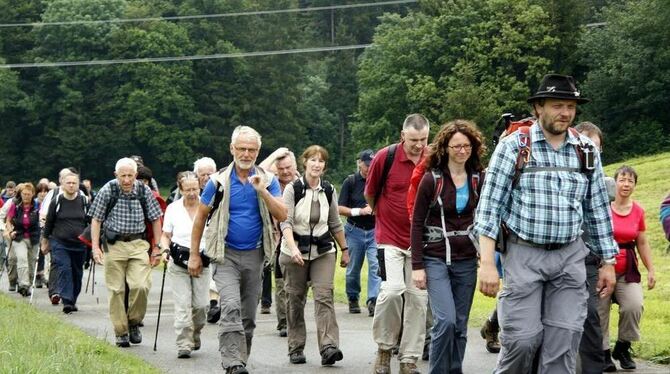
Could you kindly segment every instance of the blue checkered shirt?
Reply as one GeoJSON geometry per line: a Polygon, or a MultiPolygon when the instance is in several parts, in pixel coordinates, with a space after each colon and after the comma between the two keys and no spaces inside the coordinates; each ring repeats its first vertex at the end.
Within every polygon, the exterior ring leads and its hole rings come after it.
{"type": "Polygon", "coordinates": [[[139,188],[145,188],[144,194],[147,201],[147,218],[151,221],[158,219],[162,214],[160,207],[148,186],[139,181],[135,182],[132,192],[128,193],[124,193],[119,186],[120,194],[117,203],[110,212],[108,217],[105,218],[105,213],[110,200],[112,183],[118,185],[118,181],[115,178],[107,183],[100,189],[93,202],[88,213],[91,217],[103,222],[105,227],[122,234],[135,234],[145,232],[144,214],[139,199],[139,188]]]}
{"type": "MultiPolygon", "coordinates": [[[[521,174],[518,184],[513,188],[516,161],[519,150],[517,134],[512,134],[502,140],[493,153],[487,172],[476,215],[475,230],[478,234],[493,238],[497,237],[501,221],[506,223],[508,228],[524,240],[540,244],[572,242],[580,236],[582,222],[586,224],[591,235],[594,253],[605,259],[611,258],[619,251],[614,241],[607,193],[599,153],[595,153],[595,169],[591,177],[591,183],[584,173],[573,171],[539,171],[521,174]]],[[[580,168],[581,163],[573,145],[578,144],[579,140],[568,131],[567,141],[556,151],[546,140],[540,126],[536,123],[530,128],[531,142],[531,159],[525,166],[580,168]]],[[[582,142],[591,142],[588,138],[581,136],[582,142]]]]}

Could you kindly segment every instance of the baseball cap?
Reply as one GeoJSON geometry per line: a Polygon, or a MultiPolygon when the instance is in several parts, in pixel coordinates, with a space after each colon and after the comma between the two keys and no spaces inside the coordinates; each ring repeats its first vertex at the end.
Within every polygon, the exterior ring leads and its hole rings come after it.
{"type": "Polygon", "coordinates": [[[358,156],[358,159],[364,162],[366,166],[369,166],[374,157],[374,151],[370,149],[366,149],[366,150],[361,151],[358,156]]]}

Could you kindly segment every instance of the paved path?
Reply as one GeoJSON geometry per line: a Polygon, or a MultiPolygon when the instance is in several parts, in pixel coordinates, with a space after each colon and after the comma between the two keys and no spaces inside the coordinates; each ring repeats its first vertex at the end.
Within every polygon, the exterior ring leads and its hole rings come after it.
{"type": "MultiPolygon", "coordinates": [[[[276,330],[276,319],[273,308],[272,315],[259,315],[248,369],[254,373],[371,373],[377,348],[372,338],[371,327],[372,319],[365,314],[352,315],[348,313],[347,306],[343,304],[336,305],[337,320],[340,327],[341,348],[345,358],[332,367],[321,367],[317,345],[312,302],[308,302],[306,312],[308,333],[306,351],[307,363],[303,365],[292,365],[288,362],[286,338],[279,337],[276,330]]],[[[205,327],[202,337],[203,345],[201,350],[193,353],[190,359],[176,359],[175,334],[173,327],[173,301],[168,279],[166,284],[161,315],[157,352],[153,352],[162,271],[156,270],[153,274],[153,284],[149,298],[149,306],[142,331],[144,338],[142,344],[133,346],[125,351],[136,354],[166,373],[222,373],[218,351],[217,326],[209,324],[205,327]]],[[[34,303],[39,310],[55,314],[64,320],[77,326],[90,335],[114,343],[114,333],[108,318],[107,300],[102,267],[96,267],[96,279],[95,294],[91,295],[90,285],[87,295],[82,292],[78,304],[79,312],[68,315],[63,314],[60,307],[52,306],[48,300],[46,288],[35,290],[34,303]]],[[[469,341],[466,352],[464,373],[490,373],[495,364],[496,355],[487,353],[476,328],[471,328],[468,335],[469,341]]],[[[640,362],[636,374],[668,374],[668,368],[640,362]]],[[[419,360],[419,367],[424,374],[428,371],[427,363],[419,360]]],[[[8,289],[5,275],[0,283],[3,292],[8,289]]],[[[398,362],[394,357],[391,370],[396,373],[398,369],[398,362]]],[[[84,271],[84,288],[89,271],[84,271]]],[[[18,294],[12,293],[16,299],[22,299],[18,294]]]]}

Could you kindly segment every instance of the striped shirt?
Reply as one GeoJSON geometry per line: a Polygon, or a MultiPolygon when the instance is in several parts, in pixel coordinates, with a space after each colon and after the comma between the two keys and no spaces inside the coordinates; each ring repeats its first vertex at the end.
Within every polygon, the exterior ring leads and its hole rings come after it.
{"type": "Polygon", "coordinates": [[[162,213],[159,205],[148,186],[139,181],[135,181],[133,189],[130,193],[126,193],[121,190],[117,179],[113,179],[104,185],[99,191],[91,206],[88,214],[93,218],[104,222],[105,227],[122,234],[134,234],[144,232],[146,227],[144,213],[139,198],[139,188],[143,188],[146,201],[147,213],[147,217],[150,222],[160,218],[162,213]],[[107,217],[105,217],[105,213],[110,202],[112,191],[112,184],[116,184],[115,188],[119,190],[120,194],[116,203],[107,217]]]}
{"type": "MultiPolygon", "coordinates": [[[[508,228],[524,240],[540,244],[567,243],[574,241],[580,236],[582,223],[588,226],[591,235],[594,253],[605,259],[611,258],[619,251],[613,239],[612,222],[608,207],[608,197],[599,152],[594,154],[595,168],[591,177],[576,171],[543,170],[530,173],[522,173],[517,185],[513,187],[516,160],[519,150],[517,134],[512,134],[501,141],[493,153],[487,172],[487,176],[476,213],[475,229],[478,234],[496,239],[501,221],[506,223],[508,228]]],[[[568,131],[566,141],[555,151],[547,141],[539,125],[535,123],[530,129],[531,143],[531,157],[525,167],[546,167],[581,168],[581,163],[574,147],[580,141],[568,131]]],[[[581,142],[590,143],[588,138],[581,136],[581,142]]]]}

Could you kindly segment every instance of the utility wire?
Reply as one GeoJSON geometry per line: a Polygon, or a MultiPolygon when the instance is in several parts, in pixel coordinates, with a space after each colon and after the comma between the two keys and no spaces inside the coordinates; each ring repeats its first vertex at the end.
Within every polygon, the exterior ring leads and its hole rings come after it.
{"type": "Polygon", "coordinates": [[[325,47],[318,47],[269,51],[247,52],[231,53],[204,55],[160,57],[124,59],[77,61],[39,62],[41,63],[24,63],[6,64],[0,65],[0,69],[18,69],[35,68],[58,67],[93,66],[124,64],[165,62],[206,60],[252,57],[308,53],[361,49],[367,48],[372,46],[372,44],[360,44],[356,45],[349,45],[325,47]]]}
{"type": "Polygon", "coordinates": [[[88,20],[41,22],[17,23],[0,23],[0,28],[29,27],[61,26],[66,25],[89,25],[113,23],[135,23],[157,21],[173,21],[203,19],[209,19],[244,16],[293,13],[311,12],[327,10],[359,8],[415,3],[419,0],[391,0],[389,1],[373,2],[354,4],[337,5],[314,7],[254,11],[211,14],[192,15],[159,17],[151,17],[122,19],[88,20]]]}

